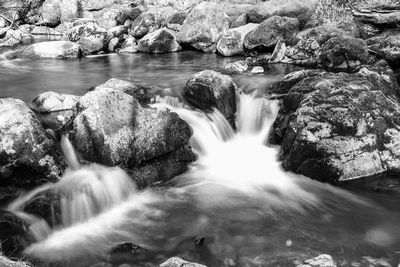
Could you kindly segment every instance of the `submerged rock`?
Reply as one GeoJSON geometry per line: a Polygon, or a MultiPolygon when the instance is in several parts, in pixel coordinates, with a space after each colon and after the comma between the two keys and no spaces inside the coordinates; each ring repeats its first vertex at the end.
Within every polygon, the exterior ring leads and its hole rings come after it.
{"type": "Polygon", "coordinates": [[[252,31],[257,28],[258,24],[251,23],[237,28],[230,28],[227,32],[223,33],[219,40],[217,44],[217,50],[221,55],[226,56],[241,55],[244,51],[244,38],[252,31]]]}
{"type": "Polygon", "coordinates": [[[180,267],[184,266],[191,267],[207,267],[204,265],[200,264],[186,261],[178,257],[173,257],[160,264],[159,267],[180,267]]]}
{"type": "Polygon", "coordinates": [[[109,253],[109,261],[114,264],[129,262],[133,260],[137,260],[139,259],[148,252],[146,249],[139,246],[135,244],[130,242],[126,242],[126,243],[119,244],[112,248],[109,253]]]}
{"type": "Polygon", "coordinates": [[[332,37],[324,44],[318,57],[319,63],[325,68],[333,70],[339,70],[350,71],[368,62],[368,49],[367,45],[365,41],[361,39],[347,36],[342,36],[340,37],[332,37]]]}
{"type": "Polygon", "coordinates": [[[211,2],[202,2],[192,9],[185,20],[179,33],[178,38],[179,43],[183,45],[189,46],[204,52],[216,52],[216,47],[215,45],[221,33],[225,32],[229,27],[229,20],[220,4],[211,2]]]}
{"type": "Polygon", "coordinates": [[[71,127],[71,139],[79,154],[87,161],[100,163],[107,166],[120,166],[129,172],[140,188],[156,182],[168,180],[185,171],[189,162],[194,161],[194,156],[191,150],[187,146],[191,134],[191,130],[188,124],[179,118],[177,114],[164,110],[142,107],[136,99],[120,90],[109,88],[92,91],[81,97],[76,106],[71,127]]]}
{"type": "Polygon", "coordinates": [[[274,16],[262,22],[256,29],[251,32],[245,37],[244,44],[245,48],[250,50],[255,49],[273,49],[279,40],[282,40],[286,42],[290,42],[294,37],[298,33],[300,24],[297,18],[282,17],[278,16],[274,16]]]}
{"type": "Polygon", "coordinates": [[[284,98],[282,107],[274,126],[274,141],[282,145],[282,156],[284,168],[319,180],[331,182],[342,182],[358,178],[380,174],[388,171],[396,173],[400,171],[399,147],[400,133],[397,129],[400,124],[400,107],[398,103],[399,87],[392,76],[385,74],[379,74],[363,68],[358,74],[332,73],[323,73],[304,79],[292,87],[284,98]]]}
{"type": "Polygon", "coordinates": [[[105,49],[108,43],[107,32],[104,28],[100,27],[97,23],[89,20],[80,20],[83,22],[75,22],[72,28],[68,29],[64,38],[65,40],[75,42],[80,45],[83,54],[90,54],[102,51],[105,49]]]}
{"type": "Polygon", "coordinates": [[[39,121],[34,114],[21,100],[8,98],[4,99],[0,99],[0,134],[1,138],[0,143],[0,186],[12,186],[14,185],[19,187],[39,185],[48,182],[54,182],[59,179],[61,171],[59,165],[59,157],[54,142],[46,136],[45,131],[39,121]]]}
{"type": "Polygon", "coordinates": [[[164,29],[160,29],[146,35],[139,41],[138,46],[138,51],[146,53],[162,53],[175,52],[181,50],[180,46],[176,40],[175,35],[171,31],[164,29]]]}
{"type": "Polygon", "coordinates": [[[51,41],[47,42],[43,42],[37,43],[30,45],[22,50],[15,55],[20,58],[33,59],[63,59],[76,58],[80,57],[82,53],[80,45],[73,42],[67,41],[51,41]]]}
{"type": "Polygon", "coordinates": [[[210,111],[214,108],[218,109],[228,120],[232,125],[234,124],[236,109],[236,91],[237,87],[230,76],[226,75],[210,70],[205,70],[193,75],[186,84],[183,90],[183,94],[186,100],[191,104],[196,107],[206,111],[210,111]]]}

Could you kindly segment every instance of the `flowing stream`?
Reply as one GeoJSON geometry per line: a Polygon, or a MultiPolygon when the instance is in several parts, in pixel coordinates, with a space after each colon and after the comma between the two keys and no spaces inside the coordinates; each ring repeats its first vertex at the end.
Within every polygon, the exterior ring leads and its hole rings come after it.
{"type": "MultiPolygon", "coordinates": [[[[330,254],[345,267],[364,256],[383,257],[396,266],[400,261],[400,235],[398,228],[400,217],[398,210],[399,196],[360,191],[352,192],[282,171],[278,158],[279,148],[265,144],[277,111],[277,103],[260,97],[270,83],[279,79],[294,68],[282,65],[273,65],[262,75],[238,75],[233,79],[245,92],[238,97],[237,131],[233,129],[218,111],[209,114],[187,109],[166,97],[153,106],[159,108],[167,108],[175,112],[193,128],[191,144],[199,159],[189,167],[188,171],[165,184],[142,191],[138,190],[128,175],[118,168],[105,167],[97,164],[81,165],[67,136],[62,137],[61,146],[69,166],[59,183],[45,185],[23,195],[8,205],[9,209],[30,225],[29,230],[36,241],[24,251],[27,256],[55,266],[90,266],[95,263],[111,261],[106,255],[112,246],[125,242],[132,242],[148,251],[125,259],[133,266],[147,266],[160,263],[173,255],[211,266],[288,266],[295,259],[308,259],[323,253],[330,254]],[[23,211],[25,207],[42,194],[50,194],[58,205],[59,221],[53,223],[23,211]]],[[[181,88],[193,73],[205,69],[214,69],[236,59],[189,52],[160,55],[105,55],[68,61],[37,60],[39,61],[8,60],[6,51],[0,56],[0,97],[15,97],[28,102],[40,93],[48,90],[83,95],[87,88],[106,81],[112,77],[136,81],[163,88],[181,88]]]]}
{"type": "Polygon", "coordinates": [[[396,251],[400,243],[398,229],[399,215],[353,193],[282,171],[277,160],[277,148],[266,145],[267,136],[277,112],[277,103],[264,99],[241,94],[237,119],[238,129],[236,133],[218,111],[208,114],[160,103],[153,105],[159,108],[169,108],[190,124],[193,129],[191,144],[199,159],[191,165],[188,172],[159,187],[138,191],[132,181],[122,170],[98,165],[79,166],[67,137],[62,140],[67,160],[74,163],[59,183],[43,186],[11,203],[9,209],[31,223],[30,229],[37,241],[25,250],[26,255],[48,263],[58,263],[64,266],[88,266],[99,261],[107,261],[107,252],[113,245],[123,242],[132,242],[149,251],[129,259],[133,266],[143,266],[147,263],[158,264],[170,256],[178,256],[212,266],[247,266],[245,262],[265,262],[273,266],[277,262],[315,256],[326,252],[338,259],[350,262],[364,256],[384,256],[394,261],[399,260],[396,251]],[[62,224],[52,228],[42,219],[24,213],[22,208],[44,190],[60,196],[62,224]],[[202,246],[196,246],[193,241],[195,237],[203,239],[202,246]]]}

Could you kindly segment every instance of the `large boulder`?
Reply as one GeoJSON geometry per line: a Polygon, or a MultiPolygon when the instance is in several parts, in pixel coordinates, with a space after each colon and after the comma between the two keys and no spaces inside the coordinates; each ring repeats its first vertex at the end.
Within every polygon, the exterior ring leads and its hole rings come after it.
{"type": "Polygon", "coordinates": [[[284,168],[319,180],[335,183],[342,182],[358,178],[376,175],[386,172],[400,172],[400,166],[399,148],[400,134],[398,128],[400,124],[400,105],[398,104],[399,88],[393,77],[388,74],[379,74],[364,68],[357,74],[336,73],[323,73],[304,79],[292,87],[284,98],[282,106],[274,126],[272,142],[282,144],[282,156],[284,168]]]}
{"type": "Polygon", "coordinates": [[[77,58],[81,56],[82,52],[79,44],[73,42],[67,41],[51,41],[47,42],[42,42],[33,44],[28,46],[15,55],[20,58],[33,59],[64,59],[77,58]]]}
{"type": "Polygon", "coordinates": [[[168,180],[187,170],[187,164],[195,159],[191,150],[187,146],[191,134],[191,130],[188,124],[179,118],[177,114],[164,110],[142,107],[136,99],[120,90],[108,88],[91,91],[80,98],[76,105],[71,125],[70,135],[77,152],[87,161],[100,163],[109,166],[119,166],[129,172],[140,188],[156,182],[168,180]]]}
{"type": "Polygon", "coordinates": [[[90,54],[94,53],[99,52],[105,49],[108,40],[107,36],[107,32],[104,28],[100,27],[97,23],[93,21],[88,20],[86,21],[78,21],[71,25],[73,26],[66,33],[64,37],[65,40],[75,42],[79,44],[84,55],[85,54],[90,54]]]}
{"type": "Polygon", "coordinates": [[[129,30],[129,33],[134,37],[139,39],[146,35],[147,34],[152,32],[160,28],[161,26],[161,22],[156,14],[151,12],[143,12],[134,20],[129,30]]]}
{"type": "Polygon", "coordinates": [[[0,134],[1,138],[0,145],[0,186],[19,186],[19,187],[39,185],[50,181],[54,182],[59,179],[61,171],[58,163],[60,159],[53,140],[48,138],[41,124],[34,114],[21,100],[8,98],[4,99],[0,99],[0,134]]]}
{"type": "Polygon", "coordinates": [[[211,2],[202,2],[192,9],[185,20],[178,35],[178,40],[182,45],[189,46],[204,52],[216,52],[216,47],[215,45],[221,34],[229,29],[229,20],[220,4],[211,2]]]}
{"type": "Polygon", "coordinates": [[[245,48],[250,50],[255,49],[273,49],[279,40],[282,40],[286,43],[291,43],[296,34],[298,33],[300,24],[297,18],[282,17],[278,16],[273,16],[264,21],[254,30],[247,35],[244,40],[244,44],[245,48]]]}
{"type": "Polygon", "coordinates": [[[206,70],[194,74],[185,85],[183,94],[186,100],[192,105],[205,111],[210,111],[214,108],[218,109],[228,120],[232,124],[234,125],[236,109],[236,91],[237,87],[230,76],[222,74],[218,72],[210,70],[206,70]]]}
{"type": "Polygon", "coordinates": [[[73,19],[78,18],[80,14],[80,8],[81,8],[79,0],[45,0],[40,10],[40,19],[37,24],[50,26],[54,27],[58,25],[63,22],[73,19]]]}
{"type": "Polygon", "coordinates": [[[138,46],[138,51],[145,53],[162,53],[175,52],[181,50],[181,47],[177,41],[174,34],[170,30],[164,29],[160,29],[146,35],[139,41],[138,46]]]}
{"type": "Polygon", "coordinates": [[[318,60],[321,66],[327,69],[335,70],[339,70],[350,71],[368,62],[368,58],[369,56],[367,44],[364,40],[357,38],[346,36],[342,36],[338,37],[333,37],[328,40],[323,46],[318,56],[318,60]]]}
{"type": "Polygon", "coordinates": [[[304,25],[308,21],[318,2],[317,0],[269,0],[271,1],[262,2],[256,5],[251,9],[247,13],[247,22],[260,23],[269,18],[276,15],[281,16],[296,18],[304,25]]]}
{"type": "Polygon", "coordinates": [[[400,67],[400,32],[393,32],[389,31],[382,34],[372,38],[368,39],[367,42],[369,49],[371,50],[380,57],[386,60],[390,64],[392,68],[396,68],[400,67]]]}
{"type": "Polygon", "coordinates": [[[244,39],[247,35],[258,27],[258,24],[250,23],[243,26],[235,28],[230,29],[224,33],[223,33],[218,42],[216,48],[219,53],[224,56],[228,56],[239,55],[244,52],[244,39]]]}

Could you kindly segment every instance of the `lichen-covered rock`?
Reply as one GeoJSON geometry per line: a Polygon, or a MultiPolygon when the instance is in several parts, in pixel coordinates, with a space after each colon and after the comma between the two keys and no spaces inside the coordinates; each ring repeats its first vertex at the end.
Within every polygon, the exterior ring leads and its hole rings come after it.
{"type": "Polygon", "coordinates": [[[282,17],[278,16],[274,16],[262,22],[256,29],[251,32],[245,37],[244,44],[245,48],[250,50],[255,49],[273,49],[277,43],[280,39],[286,42],[291,42],[295,35],[298,33],[300,24],[297,18],[282,17]]]}
{"type": "Polygon", "coordinates": [[[61,171],[59,165],[59,157],[54,142],[46,136],[45,131],[39,121],[31,110],[21,101],[16,99],[7,98],[5,99],[0,99],[0,134],[1,138],[0,143],[0,186],[17,186],[21,187],[39,185],[50,181],[54,182],[59,179],[61,171]]]}
{"type": "Polygon", "coordinates": [[[78,21],[73,24],[74,26],[67,31],[64,37],[65,40],[75,42],[80,45],[83,54],[90,54],[102,51],[106,48],[107,43],[108,39],[107,31],[101,27],[95,22],[88,20],[81,20],[82,22],[78,21]]]}
{"type": "Polygon", "coordinates": [[[160,28],[161,26],[161,22],[156,14],[151,12],[143,12],[134,20],[129,31],[130,34],[134,37],[139,39],[146,35],[147,34],[152,32],[160,28]]]}
{"type": "Polygon", "coordinates": [[[296,265],[296,267],[335,267],[337,266],[335,262],[331,256],[326,254],[322,254],[314,258],[304,261],[303,264],[296,265]]]}
{"type": "Polygon", "coordinates": [[[373,51],[380,57],[386,60],[390,64],[392,68],[396,68],[400,67],[400,32],[393,32],[389,31],[389,32],[384,33],[375,37],[368,39],[367,42],[369,49],[373,51]]]}
{"type": "Polygon", "coordinates": [[[222,6],[217,3],[209,2],[202,2],[192,9],[185,20],[178,35],[178,41],[183,45],[189,46],[204,52],[215,52],[216,48],[215,44],[222,33],[229,29],[229,21],[227,16],[224,12],[222,6]]]}
{"type": "Polygon", "coordinates": [[[350,71],[368,62],[368,49],[367,45],[365,41],[361,39],[347,36],[341,36],[339,37],[332,37],[324,44],[318,57],[319,64],[324,68],[334,70],[346,70],[350,71]]]}
{"type": "Polygon", "coordinates": [[[145,53],[153,53],[151,54],[162,53],[175,52],[181,50],[181,47],[177,41],[174,34],[170,31],[166,29],[160,29],[146,35],[139,41],[138,46],[138,51],[145,53]]]}
{"type": "Polygon", "coordinates": [[[80,57],[82,53],[80,45],[73,42],[67,41],[51,41],[47,42],[42,42],[33,44],[26,47],[16,54],[17,58],[36,59],[63,59],[76,58],[80,57]]]}
{"type": "Polygon", "coordinates": [[[233,125],[234,121],[234,117],[236,112],[236,90],[237,88],[231,77],[212,70],[206,70],[194,74],[185,85],[183,94],[186,100],[191,104],[196,107],[206,111],[210,111],[214,108],[218,109],[233,125]]]}
{"type": "Polygon", "coordinates": [[[160,264],[159,267],[180,267],[184,266],[191,267],[207,267],[207,266],[200,264],[186,261],[178,257],[173,257],[160,264]]]}
{"type": "Polygon", "coordinates": [[[226,56],[241,55],[244,51],[244,39],[249,33],[257,28],[258,24],[250,23],[243,26],[236,28],[232,28],[222,34],[216,46],[217,50],[221,55],[226,56]]]}
{"type": "Polygon", "coordinates": [[[188,163],[194,160],[194,156],[191,150],[187,146],[191,134],[191,130],[188,124],[179,118],[177,114],[168,111],[142,107],[136,99],[120,90],[106,88],[99,90],[94,90],[81,97],[76,106],[71,126],[71,139],[79,154],[86,160],[109,166],[120,166],[129,172],[140,188],[153,183],[170,179],[186,170],[188,163]]]}
{"type": "Polygon", "coordinates": [[[256,5],[251,9],[247,13],[247,18],[248,22],[260,23],[269,18],[275,15],[296,18],[304,25],[308,21],[318,2],[317,0],[271,0],[269,1],[263,2],[256,5]]]}
{"type": "Polygon", "coordinates": [[[112,78],[100,85],[95,87],[94,90],[98,90],[109,89],[119,90],[127,94],[132,96],[140,102],[138,103],[149,104],[151,103],[154,97],[154,93],[152,89],[148,87],[139,84],[135,84],[131,82],[114,78],[112,78]]]}
{"type": "Polygon", "coordinates": [[[398,103],[399,87],[392,76],[385,74],[380,74],[363,68],[358,74],[332,73],[323,73],[304,79],[292,87],[284,98],[282,107],[274,126],[273,142],[282,144],[282,156],[284,168],[316,179],[335,183],[383,173],[387,171],[397,173],[400,169],[399,148],[400,132],[397,130],[400,124],[400,107],[398,103]]]}

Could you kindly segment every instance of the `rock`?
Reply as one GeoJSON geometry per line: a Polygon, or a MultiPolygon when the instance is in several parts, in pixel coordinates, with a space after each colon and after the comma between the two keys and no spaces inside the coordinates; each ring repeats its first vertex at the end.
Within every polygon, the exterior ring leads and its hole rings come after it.
{"type": "Polygon", "coordinates": [[[257,73],[255,74],[259,73],[263,73],[264,72],[264,68],[260,66],[256,66],[252,68],[251,73],[257,73]]]}
{"type": "Polygon", "coordinates": [[[115,246],[110,250],[109,255],[109,261],[114,264],[129,262],[133,260],[137,260],[148,252],[146,249],[139,246],[135,244],[130,242],[126,242],[126,243],[119,244],[115,246]]]}
{"type": "Polygon", "coordinates": [[[80,12],[81,11],[80,8],[81,8],[80,3],[81,5],[80,0],[61,0],[60,2],[61,22],[65,22],[69,21],[73,19],[79,18],[80,12]]]}
{"type": "Polygon", "coordinates": [[[6,32],[6,36],[1,40],[0,41],[0,47],[12,47],[22,43],[25,37],[26,38],[30,36],[26,33],[25,33],[18,29],[16,30],[10,29],[6,32]]]}
{"type": "Polygon", "coordinates": [[[356,74],[336,73],[322,73],[303,80],[292,87],[283,99],[283,105],[275,122],[272,142],[282,144],[282,158],[284,168],[318,180],[336,183],[383,173],[387,171],[396,173],[400,168],[397,147],[400,134],[397,128],[399,124],[400,106],[398,102],[399,88],[393,77],[388,74],[379,74],[365,68],[356,74]]]}
{"type": "Polygon", "coordinates": [[[62,36],[62,33],[52,28],[45,26],[35,26],[30,32],[31,35],[39,35],[56,36],[62,36]]]}
{"type": "Polygon", "coordinates": [[[372,38],[368,39],[367,42],[369,49],[388,62],[392,68],[396,69],[396,68],[400,67],[400,33],[396,32],[391,32],[389,31],[387,32],[372,38]]]}
{"type": "Polygon", "coordinates": [[[0,143],[0,186],[15,186],[22,187],[39,185],[48,182],[54,182],[58,180],[60,176],[61,170],[59,166],[59,157],[53,141],[47,137],[44,130],[39,121],[31,110],[21,101],[16,99],[7,98],[5,99],[0,99],[0,134],[2,137],[0,143]]]}
{"type": "Polygon", "coordinates": [[[206,70],[194,74],[185,85],[183,91],[184,98],[191,104],[196,107],[206,111],[210,111],[214,108],[218,109],[233,125],[236,111],[236,91],[237,87],[230,76],[224,75],[211,70],[206,70]]]}
{"type": "Polygon", "coordinates": [[[360,37],[365,40],[376,36],[383,32],[383,29],[375,25],[371,24],[369,24],[359,23],[358,26],[360,37]]]}
{"type": "Polygon", "coordinates": [[[365,257],[362,257],[361,266],[376,267],[392,267],[392,265],[388,263],[385,259],[380,259],[367,256],[363,256],[365,257]]]}
{"type": "Polygon", "coordinates": [[[400,7],[396,4],[392,4],[392,5],[385,3],[374,2],[376,3],[369,4],[361,3],[353,10],[353,14],[355,18],[364,23],[369,23],[389,28],[397,28],[400,21],[400,7]]]}
{"type": "Polygon", "coordinates": [[[64,37],[65,40],[75,42],[79,44],[81,48],[83,54],[92,54],[98,52],[103,51],[107,44],[107,31],[99,26],[96,22],[87,21],[89,22],[79,21],[72,25],[77,25],[69,29],[64,37]]]}
{"type": "Polygon", "coordinates": [[[116,37],[115,37],[111,39],[108,44],[107,49],[108,52],[115,52],[119,44],[119,39],[116,37]]]}
{"type": "Polygon", "coordinates": [[[42,6],[42,10],[41,15],[42,19],[40,22],[41,25],[49,26],[54,27],[58,26],[61,22],[61,11],[60,7],[59,0],[45,0],[42,6]]]}
{"type": "Polygon", "coordinates": [[[290,42],[292,40],[299,30],[299,23],[298,19],[294,18],[274,16],[262,22],[255,30],[251,32],[245,37],[244,44],[245,48],[250,50],[255,49],[270,49],[274,48],[277,43],[280,39],[286,42],[290,42]]]}
{"type": "Polygon", "coordinates": [[[178,38],[179,43],[184,46],[189,46],[204,52],[215,52],[216,50],[215,44],[222,33],[229,29],[229,21],[221,5],[211,2],[202,2],[192,9],[185,20],[179,33],[178,38]]]}
{"type": "Polygon", "coordinates": [[[285,44],[283,41],[279,40],[275,47],[274,51],[269,61],[272,63],[276,63],[281,62],[284,58],[286,53],[286,49],[287,49],[285,44]]]}
{"type": "Polygon", "coordinates": [[[131,45],[133,46],[128,46],[123,48],[119,50],[118,49],[118,53],[125,54],[130,54],[137,53],[139,50],[137,45],[131,45]]]}
{"type": "Polygon", "coordinates": [[[260,54],[252,57],[249,57],[245,59],[246,63],[250,66],[257,66],[270,64],[269,63],[272,55],[270,54],[260,54]]]}
{"type": "Polygon", "coordinates": [[[216,46],[217,50],[221,55],[226,56],[241,55],[244,51],[244,39],[249,33],[257,28],[258,24],[251,23],[240,27],[231,29],[222,34],[216,46]]]}
{"type": "Polygon", "coordinates": [[[230,28],[235,28],[246,25],[248,23],[247,20],[247,15],[245,14],[243,14],[238,17],[231,23],[230,28]]]}
{"type": "Polygon", "coordinates": [[[152,32],[160,28],[161,24],[161,23],[158,19],[154,13],[146,12],[144,12],[139,15],[133,22],[129,31],[130,34],[134,37],[139,39],[146,35],[147,34],[152,32]]]}
{"type": "Polygon", "coordinates": [[[181,47],[176,40],[174,34],[170,31],[164,28],[165,29],[160,29],[146,35],[139,41],[138,46],[138,51],[145,53],[164,53],[180,51],[181,47]]]}
{"type": "Polygon", "coordinates": [[[112,38],[116,38],[120,39],[121,38],[127,33],[128,29],[126,26],[122,25],[114,27],[113,27],[107,30],[107,32],[108,36],[112,38]]]}
{"type": "Polygon", "coordinates": [[[127,94],[132,96],[137,99],[139,103],[146,104],[150,104],[155,96],[154,95],[151,88],[137,84],[135,84],[131,82],[113,78],[111,78],[103,84],[96,86],[94,90],[98,90],[109,89],[119,90],[127,94]]]}
{"type": "Polygon", "coordinates": [[[81,8],[84,10],[91,11],[95,11],[103,9],[111,6],[114,2],[113,0],[81,0],[81,8]]]}
{"type": "Polygon", "coordinates": [[[282,80],[275,83],[271,85],[271,88],[269,88],[269,92],[275,94],[287,94],[292,87],[301,81],[306,78],[315,76],[320,74],[323,72],[320,70],[302,70],[298,71],[292,72],[286,75],[282,80]]]}
{"type": "Polygon", "coordinates": [[[285,17],[298,18],[301,24],[304,25],[308,21],[318,2],[319,1],[313,0],[285,0],[287,1],[279,0],[271,0],[269,1],[260,3],[256,5],[250,10],[247,13],[247,18],[248,22],[260,23],[271,17],[276,15],[285,17]]]}
{"type": "Polygon", "coordinates": [[[206,267],[206,266],[201,264],[189,262],[182,259],[178,257],[173,257],[160,264],[159,267],[183,267],[181,266],[190,267],[206,267]]]}
{"type": "Polygon", "coordinates": [[[94,90],[81,97],[76,106],[70,127],[70,133],[71,139],[77,151],[85,161],[96,162],[108,166],[119,166],[128,172],[138,185],[138,187],[142,188],[154,183],[168,180],[187,170],[187,164],[195,159],[193,153],[187,146],[191,134],[191,130],[188,124],[179,118],[177,114],[164,110],[142,107],[136,99],[120,90],[116,90],[109,88],[94,90]]]}
{"type": "Polygon", "coordinates": [[[335,267],[337,266],[335,262],[331,256],[326,254],[322,254],[314,258],[304,261],[304,263],[299,265],[296,265],[296,267],[335,267]]]}
{"type": "Polygon", "coordinates": [[[43,42],[37,43],[30,45],[23,49],[18,53],[17,52],[17,57],[21,58],[32,59],[65,59],[76,58],[80,57],[82,53],[81,50],[80,45],[69,41],[51,41],[49,42],[43,42]]]}
{"type": "Polygon", "coordinates": [[[222,68],[221,72],[224,74],[236,74],[241,73],[247,71],[248,67],[247,63],[244,61],[234,61],[236,62],[231,62],[227,64],[222,68]]]}
{"type": "Polygon", "coordinates": [[[367,63],[369,54],[368,53],[368,48],[366,43],[364,40],[357,38],[345,36],[339,37],[332,37],[324,44],[318,57],[319,62],[324,68],[334,70],[354,70],[355,68],[367,63]]]}
{"type": "Polygon", "coordinates": [[[6,256],[18,255],[33,241],[31,236],[28,235],[29,231],[27,227],[22,220],[12,213],[8,211],[4,210],[0,210],[0,229],[3,229],[0,233],[1,252],[0,255],[2,254],[6,256]]]}
{"type": "Polygon", "coordinates": [[[13,261],[1,255],[0,256],[0,266],[5,267],[30,267],[31,265],[25,262],[19,260],[17,261],[13,261]]]}
{"type": "Polygon", "coordinates": [[[121,44],[121,48],[124,48],[134,46],[136,45],[136,40],[135,38],[128,35],[127,35],[126,39],[125,37],[123,43],[121,44]]]}

